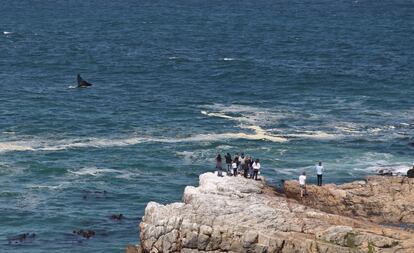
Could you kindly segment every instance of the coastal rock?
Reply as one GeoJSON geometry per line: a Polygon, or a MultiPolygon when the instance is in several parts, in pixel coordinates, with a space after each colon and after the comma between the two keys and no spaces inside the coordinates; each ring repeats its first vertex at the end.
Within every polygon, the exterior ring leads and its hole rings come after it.
{"type": "MultiPolygon", "coordinates": [[[[324,185],[320,187],[313,185],[307,185],[308,196],[302,199],[301,203],[329,213],[343,215],[349,217],[361,217],[377,223],[387,223],[394,224],[407,223],[414,224],[414,179],[398,176],[372,176],[363,181],[358,181],[337,186],[333,184],[324,185]]],[[[284,185],[285,194],[291,198],[299,199],[299,186],[297,181],[286,181],[284,185]]]]}
{"type": "Polygon", "coordinates": [[[249,180],[242,177],[218,177],[211,173],[200,174],[200,187],[189,186],[185,188],[183,199],[184,203],[176,203],[164,205],[153,202],[148,203],[140,226],[141,252],[255,252],[311,252],[315,253],[344,252],[414,252],[414,233],[396,228],[385,227],[366,221],[327,213],[301,204],[294,200],[278,195],[262,181],[249,180]]]}

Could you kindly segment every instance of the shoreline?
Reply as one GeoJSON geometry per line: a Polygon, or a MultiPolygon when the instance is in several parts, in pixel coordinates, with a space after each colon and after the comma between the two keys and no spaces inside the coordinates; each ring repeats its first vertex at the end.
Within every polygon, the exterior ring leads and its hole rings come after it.
{"type": "MultiPolygon", "coordinates": [[[[411,239],[414,242],[414,230],[399,227],[395,220],[390,219],[392,226],[388,226],[377,222],[382,215],[368,212],[364,213],[365,209],[359,209],[361,203],[357,202],[356,212],[349,215],[347,206],[354,208],[350,203],[341,198],[349,197],[359,201],[358,196],[364,195],[363,189],[371,189],[372,185],[361,180],[336,186],[331,184],[320,187],[312,185],[310,191],[312,197],[307,200],[297,200],[293,195],[298,187],[291,188],[297,182],[287,181],[287,188],[285,194],[277,192],[276,188],[267,184],[264,176],[260,182],[240,177],[218,177],[212,173],[200,174],[200,182],[198,187],[186,186],[183,196],[183,203],[174,203],[165,205],[149,202],[145,210],[145,214],[140,224],[140,236],[141,240],[139,246],[128,246],[126,252],[285,252],[292,252],[289,247],[300,247],[306,252],[322,252],[318,251],[320,247],[332,250],[323,252],[339,252],[345,249],[353,248],[362,249],[374,248],[381,252],[385,248],[395,248],[394,253],[399,249],[414,250],[414,244],[410,244],[411,239]],[[323,205],[329,203],[337,209],[325,210],[316,208],[312,201],[318,203],[322,199],[326,199],[323,205]],[[342,242],[350,233],[359,238],[354,246],[342,242]],[[246,242],[246,237],[253,236],[245,233],[253,227],[256,232],[250,242],[246,242]],[[388,243],[383,244],[379,243],[372,245],[363,241],[368,238],[388,243]],[[283,244],[273,245],[270,241],[283,238],[283,244]],[[202,231],[206,225],[213,230],[205,235],[202,231]],[[306,243],[291,237],[291,233],[304,239],[306,243]],[[227,210],[239,210],[233,213],[235,218],[226,213],[227,210]],[[273,239],[265,240],[269,234],[278,234],[273,239]],[[284,221],[275,227],[274,219],[284,221]],[[314,193],[320,194],[321,199],[315,198],[314,193]],[[309,242],[312,246],[316,251],[309,250],[309,242]],[[400,237],[389,236],[396,232],[400,237]],[[191,226],[186,225],[186,220],[190,220],[191,226]],[[303,226],[314,228],[305,230],[303,226]],[[220,238],[220,243],[212,243],[220,238]],[[222,227],[226,227],[225,231],[221,231],[222,227]],[[376,218],[370,220],[370,215],[376,218]],[[326,238],[320,241],[320,236],[326,238]],[[250,200],[245,203],[244,199],[250,200]],[[214,233],[215,228],[219,231],[214,233]],[[343,202],[342,206],[337,204],[343,202]],[[227,219],[234,221],[230,223],[227,219]],[[330,243],[326,244],[327,239],[330,243]]],[[[388,189],[382,184],[375,183],[389,181],[392,191],[408,193],[407,198],[414,197],[414,179],[407,179],[407,184],[401,182],[402,177],[371,176],[366,180],[380,186],[379,189],[388,189]],[[397,184],[403,185],[401,189],[395,188],[397,184]]],[[[409,228],[414,222],[414,207],[407,210],[409,228]]],[[[376,198],[378,193],[374,191],[372,197],[376,198]]],[[[382,196],[379,200],[384,201],[388,200],[382,196]]],[[[366,193],[363,199],[369,199],[366,193]]]]}

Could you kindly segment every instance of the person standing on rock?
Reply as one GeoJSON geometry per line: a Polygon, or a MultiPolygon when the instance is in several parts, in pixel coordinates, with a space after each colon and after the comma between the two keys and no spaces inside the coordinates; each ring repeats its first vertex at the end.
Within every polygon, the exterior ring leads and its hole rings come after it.
{"type": "Polygon", "coordinates": [[[237,170],[239,167],[239,163],[240,165],[239,160],[239,155],[237,152],[234,157],[235,162],[236,160],[237,166],[237,170]]]}
{"type": "Polygon", "coordinates": [[[245,178],[248,178],[248,165],[250,162],[249,158],[247,155],[244,160],[244,164],[242,168],[243,168],[243,173],[245,178]]]}
{"type": "Polygon", "coordinates": [[[261,167],[259,160],[260,159],[256,159],[252,166],[253,168],[253,178],[256,180],[258,180],[258,174],[261,167]]]}
{"type": "Polygon", "coordinates": [[[249,178],[253,179],[253,164],[254,162],[253,157],[250,157],[248,164],[249,174],[249,178]]]}
{"type": "Polygon", "coordinates": [[[233,176],[237,176],[238,172],[237,171],[237,166],[238,168],[237,164],[237,160],[235,157],[232,163],[233,175],[233,176]]]}
{"type": "Polygon", "coordinates": [[[317,176],[317,184],[318,186],[322,186],[322,176],[324,168],[323,169],[322,162],[318,162],[320,163],[315,167],[317,176]]]}
{"type": "Polygon", "coordinates": [[[243,152],[239,158],[240,169],[243,173],[244,177],[247,178],[247,171],[245,166],[246,164],[246,160],[244,154],[243,152]]]}
{"type": "Polygon", "coordinates": [[[306,193],[306,172],[304,171],[299,177],[300,194],[300,197],[303,198],[303,197],[306,193]]]}
{"type": "Polygon", "coordinates": [[[231,174],[231,170],[232,166],[231,167],[232,161],[232,159],[230,153],[227,153],[225,156],[225,158],[227,166],[227,173],[228,175],[231,174]]]}
{"type": "Polygon", "coordinates": [[[222,174],[222,159],[220,154],[218,154],[216,158],[216,168],[218,172],[218,176],[220,177],[224,176],[222,174]]]}

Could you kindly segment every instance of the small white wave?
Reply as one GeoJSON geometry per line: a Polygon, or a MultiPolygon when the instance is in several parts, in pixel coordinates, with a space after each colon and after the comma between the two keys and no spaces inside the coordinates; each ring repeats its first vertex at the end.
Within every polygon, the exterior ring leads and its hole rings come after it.
{"type": "Polygon", "coordinates": [[[236,120],[238,121],[243,120],[243,119],[236,117],[229,116],[223,113],[210,113],[205,111],[201,111],[202,114],[205,115],[213,117],[225,118],[226,119],[236,120]]]}
{"type": "Polygon", "coordinates": [[[308,139],[325,140],[331,140],[341,138],[344,136],[341,134],[329,133],[321,131],[305,131],[301,133],[290,134],[284,135],[287,137],[292,137],[308,139]]]}
{"type": "Polygon", "coordinates": [[[4,36],[5,35],[9,35],[13,34],[13,32],[5,31],[3,31],[4,36]]]}
{"type": "Polygon", "coordinates": [[[122,171],[122,173],[117,175],[116,177],[115,175],[116,178],[130,180],[135,178],[139,176],[141,174],[137,173],[132,173],[128,171],[122,171]]]}
{"type": "Polygon", "coordinates": [[[90,176],[99,177],[104,175],[109,174],[114,177],[119,179],[123,179],[130,180],[134,178],[140,174],[138,173],[133,173],[127,170],[121,170],[104,168],[92,167],[85,167],[78,170],[69,170],[68,172],[77,176],[90,176]]]}
{"type": "Polygon", "coordinates": [[[368,129],[368,132],[373,133],[377,133],[382,131],[384,129],[377,127],[372,128],[368,129]]]}
{"type": "Polygon", "coordinates": [[[282,157],[287,151],[287,149],[281,149],[279,152],[279,153],[282,157]]]}
{"type": "Polygon", "coordinates": [[[218,150],[229,150],[233,148],[233,146],[227,145],[220,145],[215,148],[218,150]]]}
{"type": "Polygon", "coordinates": [[[408,170],[411,168],[409,165],[403,164],[391,164],[389,165],[381,165],[371,166],[367,168],[367,170],[376,173],[391,173],[394,175],[406,175],[408,170]]]}
{"type": "Polygon", "coordinates": [[[190,157],[195,153],[191,151],[182,151],[180,152],[176,152],[176,155],[186,157],[190,157]]]}
{"type": "Polygon", "coordinates": [[[334,128],[341,132],[345,133],[356,134],[361,133],[361,130],[354,126],[334,126],[334,128]]]}
{"type": "Polygon", "coordinates": [[[193,155],[196,153],[189,151],[184,151],[180,152],[176,152],[176,155],[182,157],[183,157],[184,161],[188,164],[190,164],[196,157],[193,155]]]}
{"type": "Polygon", "coordinates": [[[224,61],[233,61],[236,59],[234,58],[230,58],[226,57],[221,59],[224,61]]]}
{"type": "Polygon", "coordinates": [[[74,89],[78,87],[75,85],[69,85],[68,88],[70,89],[74,89]]]}
{"type": "Polygon", "coordinates": [[[113,169],[100,168],[94,167],[86,167],[76,171],[74,170],[69,170],[70,173],[80,176],[90,175],[91,176],[99,176],[108,173],[122,174],[122,171],[117,170],[113,169]]]}
{"type": "Polygon", "coordinates": [[[13,135],[15,135],[15,132],[13,131],[5,131],[3,132],[2,133],[2,134],[13,135]]]}
{"type": "Polygon", "coordinates": [[[37,185],[35,184],[27,186],[30,188],[37,189],[47,189],[54,190],[61,189],[70,184],[69,182],[65,182],[61,183],[57,185],[37,185]]]}

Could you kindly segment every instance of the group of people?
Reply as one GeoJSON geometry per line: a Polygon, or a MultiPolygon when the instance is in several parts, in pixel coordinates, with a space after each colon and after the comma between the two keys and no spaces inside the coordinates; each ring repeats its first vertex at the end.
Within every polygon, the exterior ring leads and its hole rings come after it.
{"type": "MultiPolygon", "coordinates": [[[[242,152],[240,156],[237,152],[233,157],[228,153],[224,156],[227,167],[227,175],[236,176],[240,174],[247,178],[258,180],[258,175],[260,171],[261,167],[259,159],[254,160],[251,156],[246,156],[242,152]]],[[[300,197],[302,198],[307,195],[306,188],[306,183],[307,179],[305,170],[299,177],[300,197]]],[[[317,185],[322,187],[322,177],[324,170],[323,163],[319,161],[315,167],[315,171],[317,178],[317,185]]],[[[218,172],[218,176],[223,176],[223,172],[222,159],[220,152],[216,157],[216,168],[218,172]]],[[[413,168],[407,171],[407,177],[411,177],[414,178],[414,165],[413,168]]]]}
{"type": "MultiPolygon", "coordinates": [[[[231,153],[227,153],[224,157],[227,167],[226,171],[227,175],[236,176],[240,174],[247,178],[258,180],[258,175],[260,171],[261,167],[259,159],[254,159],[250,156],[246,156],[242,152],[240,156],[237,152],[232,159],[231,153]]],[[[306,181],[307,179],[305,170],[299,177],[300,197],[303,198],[306,194],[306,181]]],[[[321,161],[315,166],[315,170],[317,177],[317,185],[322,187],[322,177],[324,170],[324,168],[321,161]]],[[[216,157],[216,169],[219,177],[223,176],[223,165],[222,158],[219,152],[216,157]]]]}
{"type": "MultiPolygon", "coordinates": [[[[245,178],[249,178],[253,179],[258,180],[258,175],[260,171],[261,167],[259,159],[254,159],[250,156],[246,156],[242,152],[240,156],[237,152],[232,159],[231,153],[228,153],[224,156],[227,167],[226,171],[227,175],[231,175],[236,176],[239,174],[243,175],[245,178]]],[[[218,176],[222,176],[223,174],[222,158],[220,152],[216,157],[216,168],[218,172],[218,176]]]]}
{"type": "MultiPolygon", "coordinates": [[[[299,177],[300,196],[302,199],[303,197],[303,196],[307,194],[306,191],[306,172],[304,171],[299,177]]],[[[317,177],[317,184],[318,186],[322,186],[322,177],[324,169],[324,168],[321,161],[315,166],[315,170],[317,177]]]]}

